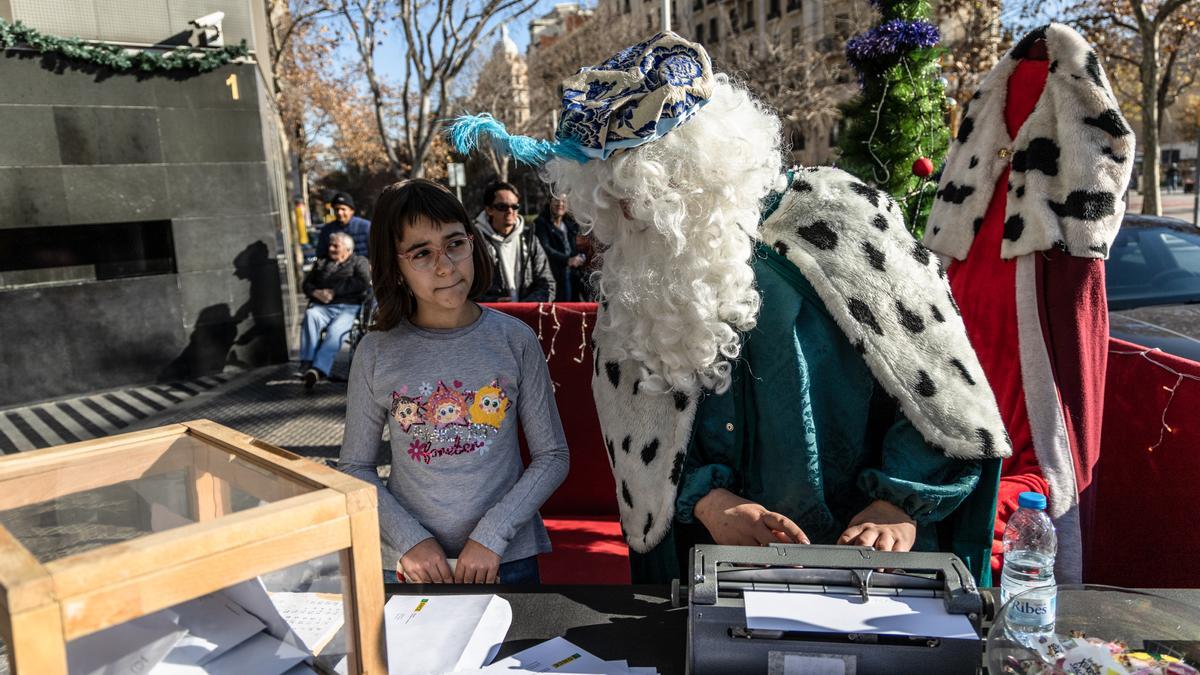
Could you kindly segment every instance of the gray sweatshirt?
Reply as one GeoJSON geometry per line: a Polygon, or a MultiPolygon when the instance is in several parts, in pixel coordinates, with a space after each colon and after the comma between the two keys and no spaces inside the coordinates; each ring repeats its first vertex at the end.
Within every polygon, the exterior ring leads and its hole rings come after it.
{"type": "Polygon", "coordinates": [[[532,330],[520,320],[484,307],[480,317],[468,327],[444,330],[422,329],[404,321],[388,332],[368,332],[357,348],[351,369],[345,430],[338,466],[344,472],[377,485],[381,531],[386,541],[402,554],[427,537],[435,537],[449,558],[457,557],[469,537],[500,555],[503,563],[550,551],[550,542],[538,510],[565,478],[568,470],[568,451],[544,355],[532,330]],[[390,429],[391,473],[385,485],[375,472],[384,424],[390,429]],[[518,419],[531,452],[531,464],[523,471],[518,442],[518,419]]]}

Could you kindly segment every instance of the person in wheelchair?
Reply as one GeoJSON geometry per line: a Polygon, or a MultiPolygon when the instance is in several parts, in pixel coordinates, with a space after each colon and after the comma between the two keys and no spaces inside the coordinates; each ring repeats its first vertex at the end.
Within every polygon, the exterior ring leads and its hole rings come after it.
{"type": "Polygon", "coordinates": [[[301,330],[300,356],[302,379],[306,389],[310,389],[320,380],[328,377],[336,355],[350,332],[370,292],[370,268],[367,258],[354,254],[354,239],[344,232],[336,232],[330,238],[327,257],[319,258],[302,282],[303,291],[309,300],[301,330]]]}

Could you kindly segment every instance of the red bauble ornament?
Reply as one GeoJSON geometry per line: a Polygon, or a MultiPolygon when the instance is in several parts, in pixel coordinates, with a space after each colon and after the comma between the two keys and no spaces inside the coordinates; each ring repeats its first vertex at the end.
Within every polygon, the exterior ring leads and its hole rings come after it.
{"type": "Polygon", "coordinates": [[[914,175],[922,178],[926,178],[932,175],[934,168],[932,161],[926,157],[921,157],[912,164],[912,171],[914,175]]]}

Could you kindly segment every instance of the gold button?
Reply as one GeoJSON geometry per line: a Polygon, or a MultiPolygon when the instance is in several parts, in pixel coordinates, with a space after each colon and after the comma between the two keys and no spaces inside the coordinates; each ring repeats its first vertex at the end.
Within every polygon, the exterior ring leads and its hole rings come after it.
{"type": "Polygon", "coordinates": [[[733,423],[729,422],[730,423],[726,423],[725,428],[727,431],[731,432],[735,429],[733,423]]]}
{"type": "Polygon", "coordinates": [[[1001,148],[998,152],[998,156],[1001,158],[1007,158],[1010,154],[1010,150],[1006,148],[1001,148]]]}

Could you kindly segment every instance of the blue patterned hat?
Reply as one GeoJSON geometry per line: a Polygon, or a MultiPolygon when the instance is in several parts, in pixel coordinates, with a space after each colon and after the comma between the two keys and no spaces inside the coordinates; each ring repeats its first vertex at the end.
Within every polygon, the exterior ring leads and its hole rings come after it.
{"type": "Polygon", "coordinates": [[[615,56],[596,67],[583,69],[563,82],[563,110],[556,136],[561,140],[574,140],[589,158],[606,159],[616,151],[641,145],[657,139],[688,119],[707,102],[712,93],[714,80],[709,56],[701,45],[688,41],[671,32],[663,32],[648,40],[624,49],[615,56]]]}
{"type": "Polygon", "coordinates": [[[592,159],[607,159],[615,152],[647,143],[661,137],[694,115],[711,98],[714,82],[710,58],[702,46],[686,40],[672,32],[662,32],[645,41],[626,48],[598,66],[584,68],[563,82],[563,107],[555,140],[551,142],[509,135],[502,124],[487,114],[459,117],[448,132],[458,150],[466,154],[474,149],[483,135],[490,136],[493,144],[523,163],[538,165],[555,156],[571,158],[582,163],[592,159]]]}

